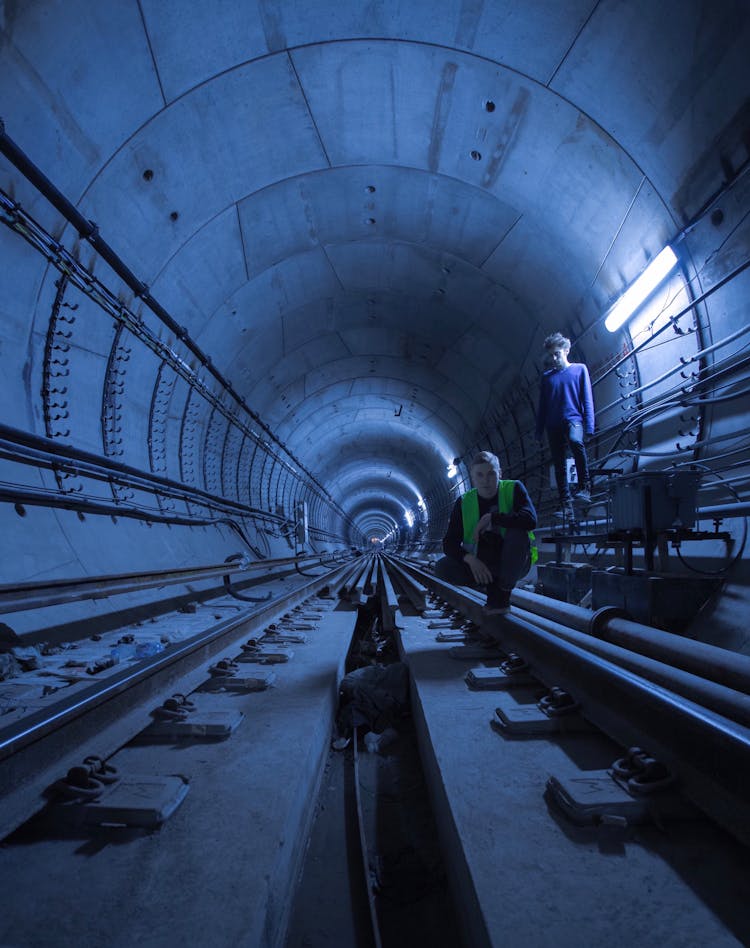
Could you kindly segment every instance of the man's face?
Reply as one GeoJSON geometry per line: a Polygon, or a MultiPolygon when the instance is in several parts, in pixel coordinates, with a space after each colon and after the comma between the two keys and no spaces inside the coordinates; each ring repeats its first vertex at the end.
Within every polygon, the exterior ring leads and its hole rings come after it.
{"type": "Polygon", "coordinates": [[[499,476],[491,464],[487,463],[479,463],[471,468],[472,481],[480,496],[484,498],[489,498],[495,496],[498,490],[499,476]]]}
{"type": "Polygon", "coordinates": [[[559,369],[565,367],[568,363],[567,357],[569,350],[561,347],[550,349],[550,356],[554,367],[559,369]]]}

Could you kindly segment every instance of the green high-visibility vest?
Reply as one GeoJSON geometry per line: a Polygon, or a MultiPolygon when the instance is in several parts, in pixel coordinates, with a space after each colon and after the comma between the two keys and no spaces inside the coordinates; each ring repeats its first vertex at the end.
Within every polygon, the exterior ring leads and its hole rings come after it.
{"type": "MultiPolygon", "coordinates": [[[[461,504],[464,542],[470,544],[474,542],[474,531],[480,519],[478,497],[478,492],[475,488],[462,495],[461,504]]],[[[500,480],[498,486],[498,511],[504,514],[512,512],[513,508],[515,486],[516,480],[500,480]]],[[[530,546],[531,564],[532,566],[538,561],[538,550],[533,531],[528,531],[530,546]]],[[[504,538],[506,528],[502,527],[499,531],[504,538]]]]}

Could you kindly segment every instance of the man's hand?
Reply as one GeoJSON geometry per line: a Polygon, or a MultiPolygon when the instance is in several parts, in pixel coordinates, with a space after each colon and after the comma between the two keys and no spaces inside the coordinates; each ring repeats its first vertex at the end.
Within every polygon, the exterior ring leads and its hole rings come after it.
{"type": "Polygon", "coordinates": [[[492,524],[492,515],[488,512],[480,518],[473,532],[473,542],[476,548],[480,534],[490,529],[492,524]]]}
{"type": "Polygon", "coordinates": [[[492,582],[492,573],[485,563],[472,553],[467,553],[464,557],[464,561],[469,568],[476,584],[481,586],[486,585],[492,582]]]}
{"type": "Polygon", "coordinates": [[[483,532],[491,529],[492,523],[492,515],[490,511],[482,516],[478,522],[476,529],[477,537],[483,532]]]}

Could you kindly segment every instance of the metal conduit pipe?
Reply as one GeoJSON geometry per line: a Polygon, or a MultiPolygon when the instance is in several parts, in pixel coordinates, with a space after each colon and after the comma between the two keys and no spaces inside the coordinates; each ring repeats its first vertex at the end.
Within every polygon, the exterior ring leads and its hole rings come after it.
{"type": "Polygon", "coordinates": [[[84,217],[8,135],[3,121],[0,117],[0,151],[33,186],[41,193],[94,249],[125,284],[183,344],[225,391],[284,452],[329,501],[333,502],[330,493],[273,432],[257,413],[251,410],[244,399],[214,365],[211,360],[190,336],[184,326],[180,326],[151,294],[148,285],[138,279],[113,249],[101,237],[96,223],[84,217]]]}
{"type": "MultiPolygon", "coordinates": [[[[675,442],[675,450],[657,451],[622,449],[615,450],[606,456],[607,460],[618,456],[631,457],[649,457],[670,458],[700,448],[743,437],[744,432],[728,432],[723,434],[704,439],[690,444],[686,443],[675,442]]],[[[681,463],[691,464],[696,462],[694,457],[684,462],[673,462],[674,464],[681,463]]],[[[745,441],[741,446],[742,450],[747,450],[748,445],[745,441]]]]}
{"type": "Polygon", "coordinates": [[[699,676],[609,642],[596,639],[582,632],[577,632],[553,620],[531,614],[527,614],[532,623],[542,629],[663,687],[746,727],[750,727],[750,696],[699,676]]]}
{"type": "Polygon", "coordinates": [[[677,776],[680,789],[700,808],[745,843],[750,843],[750,801],[748,797],[746,775],[750,766],[750,730],[641,677],[514,616],[509,616],[503,624],[500,643],[504,649],[517,651],[528,662],[534,675],[546,682],[552,681],[573,695],[580,704],[584,716],[623,747],[641,746],[662,762],[677,776]]]}
{"type": "MultiPolygon", "coordinates": [[[[124,517],[156,523],[183,526],[215,525],[221,521],[220,517],[201,518],[194,516],[184,516],[162,513],[155,508],[138,507],[124,503],[100,503],[73,495],[68,495],[50,490],[19,490],[0,488],[0,501],[26,506],[38,506],[56,509],[63,509],[105,516],[124,517]]],[[[213,509],[222,510],[218,506],[213,509]]]]}
{"type": "Polygon", "coordinates": [[[261,569],[269,571],[291,565],[318,563],[325,566],[330,564],[321,562],[326,554],[305,554],[295,557],[287,557],[246,562],[243,554],[237,554],[235,560],[229,558],[223,563],[146,572],[103,575],[6,585],[0,585],[0,610],[4,613],[46,608],[55,605],[89,599],[93,600],[160,587],[202,580],[237,573],[250,572],[261,569]]]}
{"type": "Polygon", "coordinates": [[[715,284],[693,299],[681,310],[672,316],[646,340],[633,347],[628,353],[617,360],[600,376],[592,381],[592,385],[595,386],[622,365],[652,343],[654,339],[661,335],[668,329],[672,328],[678,320],[733,280],[750,267],[750,258],[748,258],[727,274],[715,284]]]}
{"type": "Polygon", "coordinates": [[[613,607],[605,607],[597,612],[525,591],[515,589],[511,595],[512,602],[521,608],[586,634],[594,639],[601,639],[688,672],[741,693],[750,694],[750,657],[711,645],[682,637],[623,617],[622,611],[613,607]]]}
{"type": "MultiPolygon", "coordinates": [[[[632,390],[596,413],[598,414],[618,405],[628,398],[640,394],[664,381],[670,376],[683,369],[688,365],[698,361],[703,357],[734,341],[741,336],[750,331],[750,325],[742,328],[718,341],[712,345],[704,348],[689,356],[682,356],[679,362],[660,376],[632,390]]],[[[716,381],[717,377],[729,371],[735,371],[746,363],[744,359],[740,364],[733,363],[725,368],[716,369],[716,366],[702,378],[693,383],[693,387],[716,381]]],[[[684,386],[678,383],[671,394],[681,393],[684,386]]],[[[656,399],[668,397],[670,393],[665,393],[656,399]]]]}
{"type": "MultiPolygon", "coordinates": [[[[736,503],[702,507],[696,512],[697,520],[718,518],[747,516],[750,512],[750,501],[745,501],[736,503]]],[[[720,487],[722,482],[717,482],[716,486],[720,487]]]]}
{"type": "MultiPolygon", "coordinates": [[[[708,387],[723,375],[728,374],[726,370],[722,372],[717,372],[695,382],[686,384],[679,383],[669,390],[643,402],[628,414],[628,428],[631,428],[660,413],[679,407],[697,406],[739,399],[745,396],[746,392],[733,392],[727,395],[713,398],[700,398],[700,391],[708,387]]],[[[647,386],[642,386],[641,389],[633,389],[597,411],[597,416],[615,408],[622,408],[623,403],[644,390],[647,386]]],[[[648,384],[655,385],[662,381],[671,373],[668,373],[648,384]]],[[[619,427],[617,422],[607,428],[619,427]]],[[[740,381],[744,382],[747,379],[744,375],[740,381]]],[[[678,368],[685,367],[681,363],[678,368]]]]}
{"type": "Polygon", "coordinates": [[[724,473],[719,475],[719,469],[707,468],[706,473],[716,474],[718,479],[702,485],[699,489],[702,493],[710,491],[717,491],[739,485],[746,485],[750,484],[750,471],[734,476],[726,476],[726,472],[738,466],[737,461],[735,463],[721,469],[724,473]]]}
{"type": "Polygon", "coordinates": [[[123,483],[157,494],[163,492],[193,502],[204,500],[211,504],[235,510],[242,514],[276,521],[280,518],[265,511],[213,494],[198,487],[190,486],[160,474],[144,471],[131,465],[82,449],[0,423],[0,455],[18,463],[51,468],[64,466],[82,476],[100,480],[108,480],[113,477],[121,478],[123,483]]]}
{"type": "MultiPolygon", "coordinates": [[[[549,685],[554,684],[571,693],[579,703],[584,716],[621,746],[640,746],[659,759],[678,777],[678,785],[688,798],[746,844],[750,843],[750,799],[747,794],[745,774],[750,763],[750,729],[666,688],[570,642],[512,613],[504,619],[499,635],[500,646],[506,651],[517,651],[529,665],[532,674],[549,685]]],[[[425,579],[439,595],[478,622],[482,612],[479,594],[464,588],[452,587],[427,575],[415,564],[401,560],[407,569],[425,579]]],[[[582,612],[587,612],[558,602],[558,605],[582,612]]],[[[535,601],[545,597],[532,596],[535,601]]]]}

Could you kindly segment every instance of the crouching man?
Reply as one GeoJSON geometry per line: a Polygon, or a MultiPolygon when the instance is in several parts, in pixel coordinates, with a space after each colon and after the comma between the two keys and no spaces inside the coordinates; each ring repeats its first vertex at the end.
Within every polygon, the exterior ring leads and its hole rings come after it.
{"type": "Polygon", "coordinates": [[[480,452],[473,459],[470,472],[474,488],[461,496],[453,508],[443,544],[444,556],[435,566],[436,577],[454,585],[465,585],[485,591],[487,596],[485,615],[501,615],[509,613],[511,589],[529,570],[538,557],[532,530],[536,527],[536,512],[525,486],[518,480],[502,480],[499,459],[491,452],[480,452]]]}

